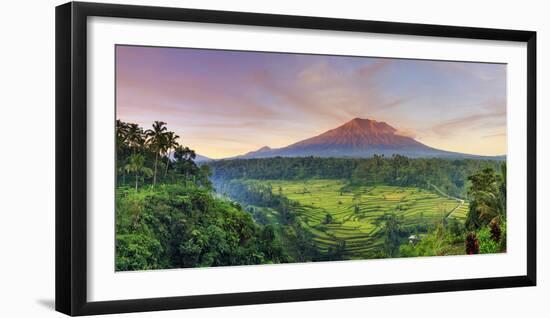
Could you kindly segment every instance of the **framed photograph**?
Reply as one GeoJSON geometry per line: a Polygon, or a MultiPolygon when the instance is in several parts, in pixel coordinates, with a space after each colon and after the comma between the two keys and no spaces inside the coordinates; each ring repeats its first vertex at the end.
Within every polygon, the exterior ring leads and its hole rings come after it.
{"type": "Polygon", "coordinates": [[[56,7],[56,309],[68,316],[437,292],[536,285],[536,32],[526,31],[156,7],[72,2],[56,7]]]}

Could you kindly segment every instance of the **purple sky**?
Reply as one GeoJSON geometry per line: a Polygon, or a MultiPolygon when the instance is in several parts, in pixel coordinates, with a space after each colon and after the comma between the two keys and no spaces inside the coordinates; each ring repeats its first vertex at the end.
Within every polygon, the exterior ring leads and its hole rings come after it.
{"type": "Polygon", "coordinates": [[[128,46],[116,46],[117,118],[142,125],[147,130],[155,119],[167,122],[169,129],[179,134],[181,143],[208,157],[219,158],[242,154],[265,146],[280,147],[311,137],[338,126],[356,117],[385,121],[405,134],[433,147],[446,150],[487,155],[506,154],[506,66],[501,64],[468,63],[333,56],[128,46]]]}

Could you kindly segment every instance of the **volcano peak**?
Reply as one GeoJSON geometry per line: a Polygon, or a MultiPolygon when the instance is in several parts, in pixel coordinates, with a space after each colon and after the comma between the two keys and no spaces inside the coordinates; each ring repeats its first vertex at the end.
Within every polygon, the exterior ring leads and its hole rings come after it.
{"type": "Polygon", "coordinates": [[[292,157],[314,156],[319,157],[368,157],[377,154],[390,156],[394,154],[399,154],[411,157],[463,157],[468,155],[448,152],[432,148],[419,142],[412,138],[398,133],[397,129],[383,121],[356,117],[341,125],[318,135],[295,143],[285,147],[276,149],[265,147],[243,155],[244,158],[262,158],[279,156],[292,157]]]}

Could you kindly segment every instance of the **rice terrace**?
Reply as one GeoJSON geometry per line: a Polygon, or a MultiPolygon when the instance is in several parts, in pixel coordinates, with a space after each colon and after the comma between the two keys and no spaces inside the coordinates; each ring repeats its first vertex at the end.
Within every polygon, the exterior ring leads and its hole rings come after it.
{"type": "MultiPolygon", "coordinates": [[[[396,213],[396,217],[403,217],[403,226],[421,229],[436,225],[443,219],[454,219],[464,223],[468,209],[468,202],[457,198],[452,198],[444,194],[415,187],[401,187],[381,185],[355,187],[346,189],[346,183],[340,180],[318,179],[310,179],[305,181],[255,180],[248,180],[244,183],[251,185],[258,184],[265,184],[275,192],[299,204],[295,209],[299,219],[313,235],[313,239],[318,248],[323,252],[327,252],[329,248],[337,248],[339,244],[345,244],[345,251],[350,258],[364,259],[372,256],[383,244],[383,240],[380,235],[382,229],[381,218],[390,213],[396,213]]],[[[272,209],[268,214],[279,213],[272,209]]],[[[458,250],[462,250],[462,244],[458,244],[458,250]]],[[[252,210],[261,208],[253,206],[252,210]]],[[[276,218],[270,216],[274,223],[276,218]]],[[[417,237],[421,236],[416,232],[417,237]]]]}
{"type": "Polygon", "coordinates": [[[387,186],[360,187],[349,192],[342,192],[343,182],[328,180],[313,180],[302,182],[269,182],[275,188],[281,187],[283,195],[300,203],[299,215],[315,235],[314,241],[324,250],[340,241],[345,241],[347,250],[360,257],[376,246],[375,236],[382,228],[376,221],[385,214],[396,211],[398,216],[403,216],[406,221],[406,225],[420,225],[437,222],[443,217],[453,216],[464,220],[467,209],[467,205],[418,188],[406,188],[387,186]],[[331,220],[327,223],[327,214],[331,220]]]}

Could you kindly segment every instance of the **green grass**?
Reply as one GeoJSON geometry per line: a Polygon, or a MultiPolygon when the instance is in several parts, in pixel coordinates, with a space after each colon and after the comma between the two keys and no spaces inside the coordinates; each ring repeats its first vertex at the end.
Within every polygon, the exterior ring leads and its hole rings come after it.
{"type": "Polygon", "coordinates": [[[304,181],[289,181],[273,180],[252,181],[271,185],[274,193],[279,193],[300,204],[295,212],[302,223],[308,227],[314,236],[314,241],[321,250],[325,250],[344,239],[346,243],[346,251],[352,254],[352,258],[362,258],[367,257],[382,244],[382,240],[376,235],[380,230],[377,220],[386,213],[395,213],[404,217],[404,226],[412,226],[426,224],[433,224],[446,217],[464,220],[468,209],[468,203],[447,198],[435,192],[413,187],[400,187],[379,185],[368,187],[358,187],[348,192],[340,191],[345,185],[344,181],[334,180],[312,179],[304,181]],[[324,220],[327,213],[332,214],[333,222],[329,224],[324,224],[324,220]]]}

